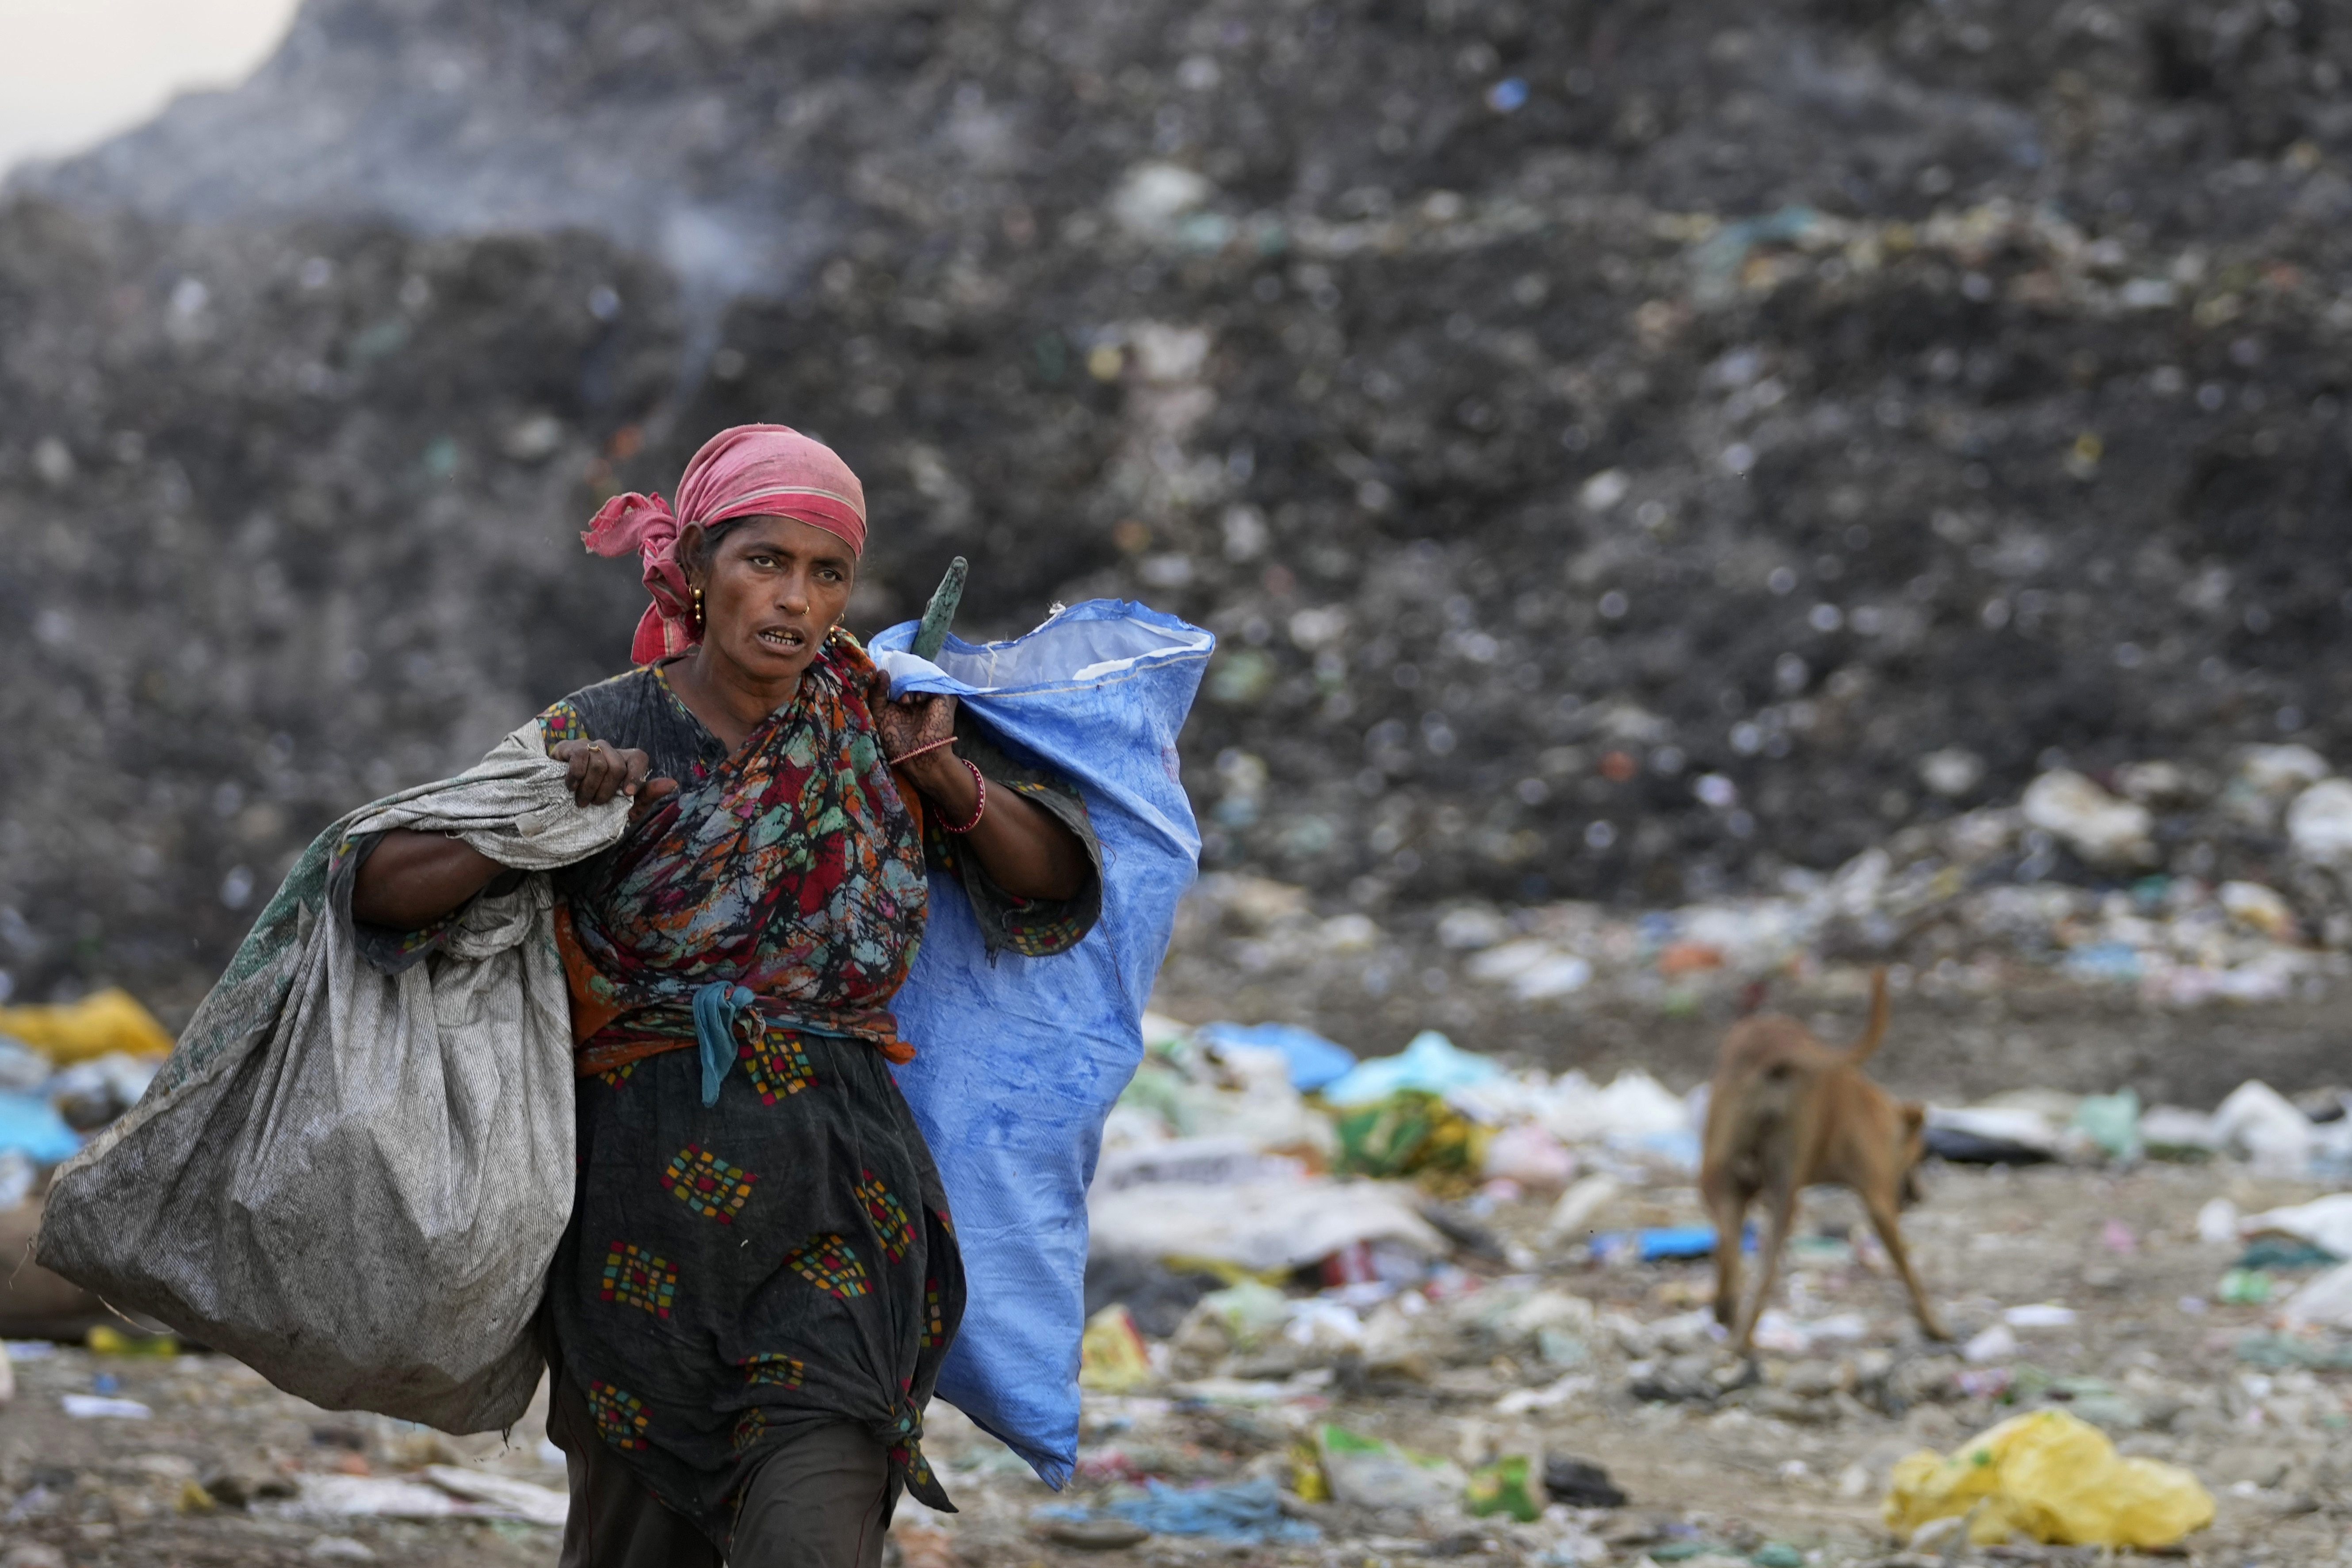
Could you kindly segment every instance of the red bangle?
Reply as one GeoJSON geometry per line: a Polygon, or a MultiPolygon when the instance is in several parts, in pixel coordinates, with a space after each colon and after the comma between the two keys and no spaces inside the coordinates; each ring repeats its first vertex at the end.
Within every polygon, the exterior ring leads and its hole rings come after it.
{"type": "Polygon", "coordinates": [[[955,743],[956,737],[951,735],[929,743],[914,748],[896,757],[885,757],[888,766],[898,766],[920,755],[955,743]]]}
{"type": "Polygon", "coordinates": [[[944,832],[959,836],[967,834],[978,826],[986,808],[986,788],[984,777],[977,766],[968,759],[958,758],[971,773],[978,794],[975,807],[969,820],[960,826],[940,822],[940,826],[944,832]]]}

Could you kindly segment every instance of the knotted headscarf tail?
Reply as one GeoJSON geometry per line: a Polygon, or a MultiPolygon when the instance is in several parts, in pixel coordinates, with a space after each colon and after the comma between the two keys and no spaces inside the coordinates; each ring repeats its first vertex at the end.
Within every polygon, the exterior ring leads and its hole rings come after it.
{"type": "Polygon", "coordinates": [[[643,560],[643,580],[653,600],[637,626],[632,648],[632,662],[642,665],[684,652],[698,640],[685,570],[676,556],[677,539],[687,523],[707,528],[730,519],[757,515],[784,515],[833,533],[861,556],[866,530],[862,484],[837,454],[823,444],[781,425],[746,425],[721,431],[698,451],[681,477],[675,510],[657,494],[625,493],[605,502],[581,538],[589,551],[611,558],[635,549],[643,560]]]}

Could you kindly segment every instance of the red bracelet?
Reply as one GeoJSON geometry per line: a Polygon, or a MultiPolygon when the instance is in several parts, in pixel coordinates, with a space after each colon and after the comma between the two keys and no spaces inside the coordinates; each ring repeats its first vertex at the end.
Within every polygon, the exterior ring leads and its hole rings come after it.
{"type": "Polygon", "coordinates": [[[956,737],[952,735],[913,749],[895,757],[886,757],[886,763],[890,766],[898,766],[920,755],[955,743],[956,737]]]}
{"type": "Polygon", "coordinates": [[[984,777],[977,766],[968,759],[958,758],[971,773],[978,794],[975,807],[969,820],[961,826],[948,824],[942,821],[940,825],[943,832],[959,836],[971,833],[980,823],[986,808],[986,788],[984,777]]]}

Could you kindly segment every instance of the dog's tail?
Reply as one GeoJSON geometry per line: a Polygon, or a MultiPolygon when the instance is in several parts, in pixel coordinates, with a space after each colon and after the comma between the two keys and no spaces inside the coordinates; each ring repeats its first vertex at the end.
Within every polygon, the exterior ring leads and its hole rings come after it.
{"type": "Polygon", "coordinates": [[[1888,1024],[1890,1012],[1887,987],[1887,973],[1885,964],[1874,968],[1871,984],[1871,1006],[1867,1025],[1862,1037],[1850,1049],[1847,1058],[1850,1064],[1858,1065],[1867,1060],[1880,1047],[1888,1024]]]}

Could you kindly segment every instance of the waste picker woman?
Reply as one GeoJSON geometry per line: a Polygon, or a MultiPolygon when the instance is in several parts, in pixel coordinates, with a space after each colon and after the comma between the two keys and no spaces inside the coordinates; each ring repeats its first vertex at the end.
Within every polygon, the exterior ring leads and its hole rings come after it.
{"type": "MultiPolygon", "coordinates": [[[[866,535],[862,486],[831,449],[780,426],[724,431],[693,458],[670,510],[657,497],[617,497],[584,537],[602,554],[638,549],[655,602],[638,627],[633,670],[556,702],[539,721],[583,805],[634,795],[633,826],[615,847],[558,874],[557,934],[570,983],[578,1070],[579,1175],[574,1214],[550,1277],[543,1322],[554,1379],[550,1433],[567,1453],[573,1505],[562,1560],[570,1568],[700,1564],[875,1564],[897,1489],[948,1507],[919,1448],[920,1416],[961,1311],[963,1283],[950,1213],[931,1159],[887,1068],[922,1045],[899,1040],[887,1005],[906,974],[925,926],[927,863],[957,873],[994,948],[1041,957],[1076,945],[1100,909],[1097,848],[1076,792],[1004,757],[943,698],[889,702],[863,648],[840,627],[866,535]]],[[[364,951],[382,966],[413,961],[502,868],[460,842],[404,830],[352,847],[352,910],[364,951]]]]}

